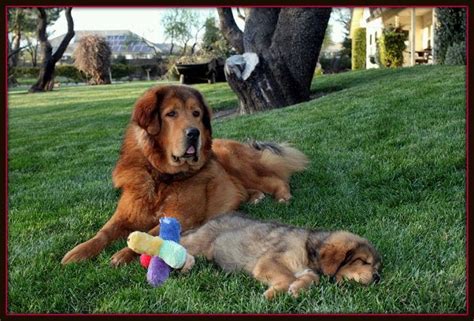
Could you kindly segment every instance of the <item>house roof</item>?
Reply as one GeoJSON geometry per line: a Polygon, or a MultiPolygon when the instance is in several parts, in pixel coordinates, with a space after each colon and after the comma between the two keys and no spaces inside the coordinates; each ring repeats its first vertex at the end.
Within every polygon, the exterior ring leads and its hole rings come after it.
{"type": "MultiPolygon", "coordinates": [[[[81,38],[87,35],[94,34],[104,37],[111,48],[113,54],[121,55],[130,54],[154,54],[155,50],[159,53],[168,54],[172,44],[162,43],[154,43],[143,38],[134,33],[129,30],[77,30],[66,51],[67,54],[72,54],[78,43],[81,38]]],[[[65,35],[62,35],[49,40],[54,50],[58,47],[65,35]]],[[[174,54],[181,49],[176,45],[173,50],[174,54]]]]}

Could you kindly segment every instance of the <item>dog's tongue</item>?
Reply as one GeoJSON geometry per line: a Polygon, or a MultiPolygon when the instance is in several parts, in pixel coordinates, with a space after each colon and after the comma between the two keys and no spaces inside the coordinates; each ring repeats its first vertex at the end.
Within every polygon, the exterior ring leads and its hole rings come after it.
{"type": "Polygon", "coordinates": [[[187,149],[186,154],[193,154],[195,153],[195,149],[194,146],[191,146],[187,149]]]}

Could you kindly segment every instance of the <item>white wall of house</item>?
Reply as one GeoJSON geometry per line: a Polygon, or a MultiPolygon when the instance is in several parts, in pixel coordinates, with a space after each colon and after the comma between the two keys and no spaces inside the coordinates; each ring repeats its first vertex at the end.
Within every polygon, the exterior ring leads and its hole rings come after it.
{"type": "Polygon", "coordinates": [[[377,40],[382,33],[383,26],[383,22],[382,17],[380,17],[370,21],[366,23],[366,44],[367,48],[366,53],[367,53],[366,62],[366,69],[378,68],[378,65],[376,63],[372,63],[370,57],[375,56],[377,48],[377,40]]]}

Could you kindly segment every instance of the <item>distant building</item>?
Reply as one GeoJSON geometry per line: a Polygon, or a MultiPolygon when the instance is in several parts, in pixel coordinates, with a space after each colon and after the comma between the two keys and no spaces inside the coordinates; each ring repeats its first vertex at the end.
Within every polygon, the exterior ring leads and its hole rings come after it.
{"type": "MultiPolygon", "coordinates": [[[[77,30],[74,37],[71,41],[62,58],[63,61],[68,61],[72,60],[72,55],[80,39],[86,35],[93,34],[104,37],[111,48],[112,52],[112,58],[116,58],[123,55],[127,60],[146,59],[152,59],[158,54],[164,56],[170,53],[171,44],[159,43],[154,43],[143,38],[128,30],[77,30]]],[[[50,40],[54,52],[65,35],[61,35],[50,40]]],[[[174,54],[178,53],[181,48],[175,45],[173,51],[174,54]]]]}
{"type": "Polygon", "coordinates": [[[379,68],[373,58],[376,53],[377,41],[381,35],[383,28],[389,26],[400,27],[408,36],[404,53],[404,61],[403,66],[411,66],[422,63],[433,63],[432,56],[432,49],[434,45],[434,27],[436,22],[435,9],[431,8],[420,7],[416,8],[354,8],[352,15],[350,36],[353,40],[353,34],[357,28],[366,28],[366,69],[379,68]]]}

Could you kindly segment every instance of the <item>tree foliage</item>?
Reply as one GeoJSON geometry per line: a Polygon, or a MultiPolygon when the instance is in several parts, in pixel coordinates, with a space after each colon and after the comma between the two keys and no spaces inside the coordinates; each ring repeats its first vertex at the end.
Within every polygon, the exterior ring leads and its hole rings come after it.
{"type": "Polygon", "coordinates": [[[466,41],[466,12],[465,8],[436,8],[437,23],[435,28],[434,37],[434,57],[435,63],[444,64],[448,48],[455,44],[459,44],[466,41]]]}
{"type": "Polygon", "coordinates": [[[205,31],[202,40],[202,49],[207,52],[212,54],[217,57],[228,57],[231,53],[231,47],[228,41],[224,37],[217,25],[216,19],[214,17],[210,17],[206,19],[204,25],[205,31]]]}
{"type": "Polygon", "coordinates": [[[73,54],[74,60],[74,64],[78,70],[83,72],[90,77],[89,83],[93,85],[100,84],[110,84],[109,70],[111,62],[111,48],[103,37],[93,34],[84,36],[80,39],[76,48],[73,54]]]}
{"type": "Polygon", "coordinates": [[[182,45],[182,54],[185,54],[189,43],[193,37],[196,39],[198,34],[201,29],[202,25],[199,14],[194,9],[186,9],[174,8],[166,11],[162,18],[161,22],[163,26],[166,39],[170,40],[171,43],[170,54],[173,53],[174,46],[176,43],[182,45]]]}

